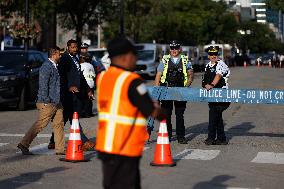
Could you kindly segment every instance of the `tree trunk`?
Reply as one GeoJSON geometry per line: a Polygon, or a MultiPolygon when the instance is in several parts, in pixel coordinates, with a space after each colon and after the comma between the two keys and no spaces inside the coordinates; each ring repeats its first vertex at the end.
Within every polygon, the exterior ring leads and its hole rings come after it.
{"type": "Polygon", "coordinates": [[[76,40],[78,44],[78,46],[80,46],[82,42],[82,37],[83,29],[83,25],[77,25],[76,28],[76,40]]]}

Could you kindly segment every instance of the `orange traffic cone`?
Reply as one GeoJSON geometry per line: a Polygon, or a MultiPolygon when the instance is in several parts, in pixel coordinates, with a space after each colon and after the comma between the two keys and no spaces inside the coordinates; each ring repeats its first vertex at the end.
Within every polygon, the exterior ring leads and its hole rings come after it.
{"type": "Polygon", "coordinates": [[[257,66],[260,67],[260,62],[258,60],[257,66]]]}
{"type": "Polygon", "coordinates": [[[84,157],[82,147],[83,146],[80,134],[80,130],[78,117],[78,113],[76,112],[74,112],[73,117],[68,143],[67,148],[65,160],[64,158],[59,159],[61,160],[59,161],[76,162],[85,162],[90,160],[85,160],[84,157]]]}
{"type": "Polygon", "coordinates": [[[167,129],[166,120],[162,120],[164,121],[161,121],[159,130],[157,142],[155,151],[154,156],[154,160],[149,164],[152,166],[175,166],[176,164],[173,160],[172,158],[170,146],[167,129]]]}
{"type": "Polygon", "coordinates": [[[271,61],[269,59],[269,67],[272,67],[271,61]]]}
{"type": "Polygon", "coordinates": [[[247,67],[247,64],[245,60],[244,65],[244,67],[247,67]]]}

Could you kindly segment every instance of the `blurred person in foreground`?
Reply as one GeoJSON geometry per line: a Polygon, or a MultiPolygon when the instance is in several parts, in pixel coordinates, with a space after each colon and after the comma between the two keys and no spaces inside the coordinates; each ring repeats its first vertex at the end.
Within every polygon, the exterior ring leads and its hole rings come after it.
{"type": "Polygon", "coordinates": [[[103,185],[105,189],[141,189],[140,178],[139,164],[142,154],[145,142],[148,138],[146,127],[147,123],[147,117],[151,115],[159,120],[164,119],[164,114],[158,104],[153,102],[148,93],[144,82],[140,76],[133,72],[135,70],[137,58],[134,44],[124,37],[117,37],[110,42],[107,47],[111,63],[109,69],[98,76],[97,83],[97,95],[99,116],[96,145],[96,149],[98,152],[98,158],[102,160],[103,180],[103,185]]]}

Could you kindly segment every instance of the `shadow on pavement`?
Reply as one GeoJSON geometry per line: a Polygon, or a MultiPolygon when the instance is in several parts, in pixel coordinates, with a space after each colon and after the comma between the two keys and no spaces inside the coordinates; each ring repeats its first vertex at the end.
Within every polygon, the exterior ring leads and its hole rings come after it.
{"type": "Polygon", "coordinates": [[[194,189],[226,189],[228,186],[225,182],[236,177],[232,176],[226,175],[218,175],[220,176],[216,176],[211,179],[211,180],[198,183],[192,188],[194,189]]]}
{"type": "MultiPolygon", "coordinates": [[[[251,124],[253,123],[250,122],[244,122],[240,124],[232,127],[225,131],[227,138],[228,141],[232,139],[233,137],[238,136],[255,136],[264,137],[262,136],[271,137],[284,137],[284,134],[282,133],[264,133],[248,132],[257,126],[251,124]]],[[[186,128],[185,133],[187,135],[186,140],[189,141],[190,141],[197,137],[198,135],[203,134],[207,134],[208,131],[207,130],[208,123],[206,122],[191,126],[186,128]]],[[[176,138],[174,134],[173,140],[176,140],[176,138]]],[[[224,123],[225,125],[225,130],[226,128],[226,123],[224,123]]]]}
{"type": "Polygon", "coordinates": [[[16,189],[29,184],[38,184],[39,186],[38,185],[39,189],[41,184],[42,185],[43,183],[40,182],[40,179],[47,173],[51,173],[60,172],[68,169],[69,168],[61,167],[54,167],[56,168],[52,168],[37,172],[33,172],[25,173],[19,175],[15,177],[9,178],[4,180],[0,180],[0,188],[7,189],[16,189]]]}
{"type": "MultiPolygon", "coordinates": [[[[1,112],[10,111],[19,111],[16,106],[10,105],[0,105],[0,112],[3,111],[1,112]]],[[[37,108],[36,107],[35,104],[29,104],[26,110],[25,111],[33,110],[37,108]]]]}
{"type": "Polygon", "coordinates": [[[35,155],[37,154],[31,155],[22,155],[22,153],[17,153],[17,154],[10,157],[11,156],[3,158],[1,161],[3,163],[9,163],[13,162],[22,161],[29,159],[35,158],[40,156],[42,155],[35,155]]]}

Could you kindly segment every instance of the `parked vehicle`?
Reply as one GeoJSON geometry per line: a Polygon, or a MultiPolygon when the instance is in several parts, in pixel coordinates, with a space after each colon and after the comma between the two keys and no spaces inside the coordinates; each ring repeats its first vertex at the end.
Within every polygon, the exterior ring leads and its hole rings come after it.
{"type": "Polygon", "coordinates": [[[156,44],[136,44],[138,59],[136,66],[136,73],[143,75],[148,75],[146,76],[154,77],[156,74],[157,68],[164,52],[162,51],[164,50],[162,45],[156,44]]]}
{"type": "Polygon", "coordinates": [[[265,65],[269,65],[269,62],[270,64],[273,57],[272,55],[268,54],[264,54],[262,57],[262,64],[265,65]]]}
{"type": "Polygon", "coordinates": [[[93,48],[89,47],[88,50],[88,51],[93,57],[93,59],[94,57],[96,61],[101,61],[102,57],[106,54],[107,51],[106,48],[93,48]]]}
{"type": "Polygon", "coordinates": [[[45,60],[43,52],[31,50],[27,52],[20,50],[8,50],[6,51],[1,51],[0,54],[0,104],[14,104],[20,110],[26,110],[28,102],[35,102],[37,95],[38,89],[38,85],[39,69],[45,60]]]}

